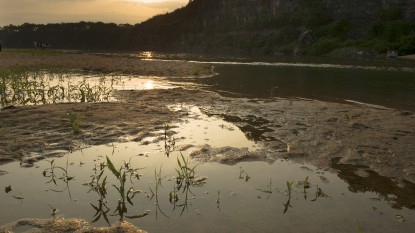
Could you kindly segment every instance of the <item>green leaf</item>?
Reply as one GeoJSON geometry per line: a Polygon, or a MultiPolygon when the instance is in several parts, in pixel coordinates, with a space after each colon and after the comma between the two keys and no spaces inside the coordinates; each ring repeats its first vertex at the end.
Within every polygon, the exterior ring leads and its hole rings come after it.
{"type": "Polygon", "coordinates": [[[116,170],[113,164],[109,158],[108,157],[107,155],[106,159],[107,157],[107,161],[108,167],[113,174],[118,178],[120,177],[120,172],[116,170]]]}
{"type": "Polygon", "coordinates": [[[8,193],[11,191],[12,191],[11,185],[10,185],[6,187],[5,188],[5,192],[8,193]]]}

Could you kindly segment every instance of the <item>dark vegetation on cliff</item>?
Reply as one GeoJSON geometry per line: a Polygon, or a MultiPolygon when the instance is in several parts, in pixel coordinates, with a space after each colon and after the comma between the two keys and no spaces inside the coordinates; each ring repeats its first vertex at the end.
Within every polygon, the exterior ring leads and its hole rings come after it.
{"type": "Polygon", "coordinates": [[[65,49],[109,50],[137,50],[180,51],[222,53],[244,53],[272,55],[276,54],[319,55],[328,54],[344,56],[366,55],[384,53],[391,49],[398,50],[400,55],[415,53],[415,21],[408,16],[407,7],[415,7],[413,0],[402,1],[403,5],[385,5],[385,1],[374,0],[369,2],[349,0],[345,1],[331,0],[310,1],[301,0],[193,0],[187,6],[166,14],[156,16],[142,23],[134,25],[122,24],[112,24],[85,22],[39,25],[27,23],[19,26],[9,25],[0,29],[0,39],[6,47],[19,48],[31,48],[34,41],[50,43],[54,48],[65,49]]]}

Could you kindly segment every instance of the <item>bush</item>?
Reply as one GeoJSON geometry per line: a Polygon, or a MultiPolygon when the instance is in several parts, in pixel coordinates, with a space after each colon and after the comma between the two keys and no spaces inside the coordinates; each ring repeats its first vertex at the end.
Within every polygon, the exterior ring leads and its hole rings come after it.
{"type": "Polygon", "coordinates": [[[391,44],[384,40],[374,40],[373,43],[372,49],[377,52],[380,53],[385,53],[389,50],[394,48],[393,47],[391,44]]]}
{"type": "Polygon", "coordinates": [[[404,55],[415,54],[415,35],[410,35],[412,36],[406,36],[401,38],[399,42],[398,49],[400,55],[404,55]]]}
{"type": "Polygon", "coordinates": [[[415,33],[414,32],[414,24],[412,23],[407,22],[403,21],[396,21],[388,22],[376,21],[372,26],[370,32],[372,36],[372,38],[379,38],[388,40],[390,42],[396,42],[400,37],[415,33]]]}
{"type": "Polygon", "coordinates": [[[309,46],[305,49],[305,53],[309,55],[319,55],[326,54],[339,47],[340,45],[340,41],[337,39],[326,38],[322,38],[315,43],[309,46]]]}

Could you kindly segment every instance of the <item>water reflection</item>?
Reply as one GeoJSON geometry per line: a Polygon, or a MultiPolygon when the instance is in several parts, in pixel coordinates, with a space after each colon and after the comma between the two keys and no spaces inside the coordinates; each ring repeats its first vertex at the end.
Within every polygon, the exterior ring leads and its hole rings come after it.
{"type": "Polygon", "coordinates": [[[394,208],[398,209],[407,208],[415,210],[415,184],[405,180],[398,181],[398,182],[386,177],[380,175],[364,166],[343,164],[339,163],[339,158],[332,159],[331,166],[339,171],[338,176],[349,184],[348,189],[352,192],[359,193],[374,192],[378,194],[378,198],[373,198],[374,201],[387,201],[394,208]],[[364,176],[358,174],[364,172],[364,176]]]}
{"type": "Polygon", "coordinates": [[[130,76],[118,75],[93,75],[66,73],[35,72],[17,71],[13,72],[4,72],[0,73],[0,99],[1,107],[13,105],[33,105],[72,102],[100,102],[117,101],[113,94],[114,90],[142,90],[163,89],[173,88],[175,84],[172,82],[168,82],[159,77],[130,76]]]}

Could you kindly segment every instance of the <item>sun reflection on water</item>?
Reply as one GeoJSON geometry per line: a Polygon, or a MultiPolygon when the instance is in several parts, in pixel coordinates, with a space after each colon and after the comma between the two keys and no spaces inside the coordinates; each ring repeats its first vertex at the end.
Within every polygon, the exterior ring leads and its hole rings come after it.
{"type": "Polygon", "coordinates": [[[144,88],[145,90],[149,90],[154,89],[154,81],[152,80],[147,80],[144,84],[144,88]]]}

